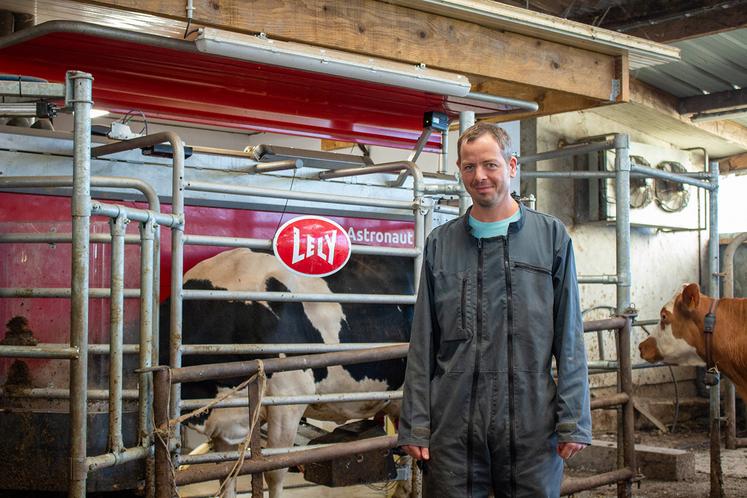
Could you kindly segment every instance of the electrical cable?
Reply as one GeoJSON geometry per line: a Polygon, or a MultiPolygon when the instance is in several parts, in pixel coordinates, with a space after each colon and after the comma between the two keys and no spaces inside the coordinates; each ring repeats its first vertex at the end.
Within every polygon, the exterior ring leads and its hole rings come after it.
{"type": "Polygon", "coordinates": [[[123,125],[129,123],[133,118],[135,114],[139,114],[142,117],[144,126],[140,131],[139,134],[143,134],[148,135],[148,123],[145,114],[140,110],[133,109],[129,111],[121,118],[121,122],[123,125]]]}
{"type": "Polygon", "coordinates": [[[200,28],[195,28],[190,31],[189,27],[190,28],[192,20],[191,18],[188,18],[183,38],[186,39],[191,35],[195,33],[199,32],[200,28]]]}
{"type": "MultiPolygon", "coordinates": [[[[286,212],[288,204],[289,199],[285,199],[285,203],[276,227],[273,233],[273,237],[280,227],[283,222],[283,218],[286,212]]],[[[296,176],[297,169],[294,168],[289,189],[287,190],[290,192],[292,191],[294,183],[296,176]]]]}

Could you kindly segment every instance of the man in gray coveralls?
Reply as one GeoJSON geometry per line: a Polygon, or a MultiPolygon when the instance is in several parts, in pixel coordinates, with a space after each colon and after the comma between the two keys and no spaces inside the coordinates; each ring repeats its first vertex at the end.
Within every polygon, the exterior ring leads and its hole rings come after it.
{"type": "Polygon", "coordinates": [[[528,209],[511,198],[508,182],[516,175],[517,160],[509,154],[509,139],[504,130],[490,123],[477,123],[458,139],[458,168],[474,204],[468,213],[435,229],[426,241],[423,267],[410,343],[398,442],[411,457],[423,461],[425,497],[486,497],[492,489],[496,497],[558,497],[563,473],[563,462],[592,442],[586,356],[572,243],[563,225],[556,218],[528,209]],[[551,358],[556,360],[557,383],[553,380],[551,358]]]}

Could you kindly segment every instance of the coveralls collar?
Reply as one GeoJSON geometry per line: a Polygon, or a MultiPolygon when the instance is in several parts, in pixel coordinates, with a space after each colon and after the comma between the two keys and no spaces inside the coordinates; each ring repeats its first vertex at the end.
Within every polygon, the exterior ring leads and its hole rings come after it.
{"type": "MultiPolygon", "coordinates": [[[[515,233],[521,230],[524,224],[526,217],[526,211],[527,209],[521,202],[517,201],[521,215],[519,219],[509,224],[508,230],[508,234],[515,233]]],[[[469,217],[473,206],[470,206],[467,211],[462,217],[462,223],[464,227],[467,232],[471,237],[475,238],[472,232],[473,230],[472,226],[469,223],[469,217]]],[[[484,239],[487,240],[491,240],[501,236],[484,239]]]]}

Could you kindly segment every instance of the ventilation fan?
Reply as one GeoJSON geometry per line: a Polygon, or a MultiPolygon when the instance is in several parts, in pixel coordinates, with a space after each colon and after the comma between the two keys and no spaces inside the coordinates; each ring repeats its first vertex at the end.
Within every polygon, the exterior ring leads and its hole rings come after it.
{"type": "MultiPolygon", "coordinates": [[[[654,184],[653,179],[649,178],[630,177],[630,207],[634,209],[642,208],[650,204],[654,197],[654,184]]],[[[650,163],[646,159],[641,156],[631,155],[629,159],[631,164],[637,166],[650,167],[650,163]]]]}
{"type": "MultiPolygon", "coordinates": [[[[689,191],[686,185],[678,182],[671,181],[660,179],[655,179],[654,193],[657,205],[663,210],[670,213],[682,211],[688,205],[689,199],[689,191]]],[[[674,161],[662,161],[655,168],[667,172],[679,174],[687,173],[686,169],[681,163],[674,161]]]]}
{"type": "MultiPolygon", "coordinates": [[[[629,181],[630,187],[630,207],[634,209],[642,208],[650,204],[654,197],[654,183],[652,178],[641,178],[631,176],[629,181]]],[[[610,189],[603,199],[610,204],[615,204],[614,194],[615,190],[615,179],[606,180],[610,189]]],[[[631,165],[650,167],[650,163],[644,157],[632,154],[629,158],[631,165]]],[[[610,161],[606,167],[607,171],[614,171],[614,161],[610,161]]]]}

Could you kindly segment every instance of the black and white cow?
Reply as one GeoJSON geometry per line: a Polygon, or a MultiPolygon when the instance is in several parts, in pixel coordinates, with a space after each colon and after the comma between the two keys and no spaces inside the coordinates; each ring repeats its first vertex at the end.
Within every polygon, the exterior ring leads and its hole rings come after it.
{"type": "MultiPolygon", "coordinates": [[[[295,303],[195,300],[187,300],[183,307],[183,344],[313,343],[408,342],[412,313],[412,306],[323,303],[295,303]]],[[[221,253],[198,264],[185,274],[184,288],[241,291],[271,291],[301,293],[361,293],[412,294],[412,258],[353,257],[340,272],[325,278],[299,276],[285,269],[274,256],[245,249],[236,249],[221,253]]],[[[277,373],[268,378],[266,396],[276,396],[395,390],[401,387],[404,379],[405,359],[398,359],[374,363],[277,373]]],[[[383,410],[397,416],[400,404],[381,401],[262,407],[262,419],[267,422],[267,448],[292,446],[302,416],[341,423],[349,420],[369,417],[383,410]]],[[[217,452],[232,449],[246,436],[248,420],[246,408],[213,409],[201,428],[217,452]]],[[[214,382],[184,384],[182,391],[183,399],[215,397],[221,386],[214,382]]],[[[182,357],[184,366],[206,363],[246,360],[246,356],[210,356],[191,355],[182,357]]],[[[168,364],[168,303],[161,312],[161,364],[168,364]]],[[[271,498],[280,496],[286,469],[265,474],[271,498]]],[[[238,385],[244,378],[224,382],[223,386],[238,385]]]]}

